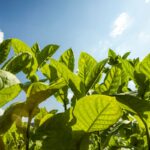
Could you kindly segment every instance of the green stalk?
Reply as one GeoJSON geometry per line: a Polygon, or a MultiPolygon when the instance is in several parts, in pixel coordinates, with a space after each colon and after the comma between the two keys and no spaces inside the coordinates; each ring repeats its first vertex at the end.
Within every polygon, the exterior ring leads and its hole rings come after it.
{"type": "Polygon", "coordinates": [[[29,146],[30,138],[30,131],[31,119],[29,115],[27,126],[26,135],[26,150],[29,150],[29,146]]]}
{"type": "Polygon", "coordinates": [[[141,115],[138,114],[138,115],[143,123],[145,127],[146,131],[146,135],[147,139],[148,150],[150,150],[150,136],[148,126],[144,119],[143,119],[141,115]]]}

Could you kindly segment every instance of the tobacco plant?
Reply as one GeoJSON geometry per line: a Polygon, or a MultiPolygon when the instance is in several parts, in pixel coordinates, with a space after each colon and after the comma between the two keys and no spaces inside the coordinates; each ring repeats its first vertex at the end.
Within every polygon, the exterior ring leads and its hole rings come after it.
{"type": "Polygon", "coordinates": [[[0,149],[3,150],[59,150],[119,150],[123,149],[140,150],[150,150],[150,137],[149,133],[150,123],[150,54],[145,57],[142,61],[138,58],[128,59],[129,51],[122,56],[118,55],[111,49],[108,50],[108,58],[99,61],[95,60],[92,56],[85,52],[81,52],[78,62],[78,71],[75,70],[75,59],[72,49],[68,49],[60,56],[58,60],[52,58],[53,54],[59,49],[58,45],[53,44],[47,45],[41,50],[36,42],[31,48],[19,39],[7,39],[0,44],[0,107],[8,107],[0,118],[0,149]],[[58,110],[52,110],[48,111],[44,108],[40,108],[39,104],[48,99],[47,104],[51,103],[51,99],[54,99],[62,104],[64,108],[64,112],[58,112],[58,110]],[[25,91],[26,96],[23,101],[11,104],[9,102],[14,100],[20,94],[25,91]],[[24,122],[21,120],[24,116],[28,119],[24,122]],[[134,84],[135,88],[130,87],[130,83],[134,84]],[[68,98],[70,93],[72,93],[72,97],[68,98]],[[25,75],[25,79],[21,77],[25,75]]]}

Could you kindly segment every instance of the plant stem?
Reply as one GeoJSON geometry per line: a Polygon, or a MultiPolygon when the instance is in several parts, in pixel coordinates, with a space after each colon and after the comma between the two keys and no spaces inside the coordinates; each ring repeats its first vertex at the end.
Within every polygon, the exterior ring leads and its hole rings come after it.
{"type": "Polygon", "coordinates": [[[144,119],[143,119],[141,115],[138,114],[145,127],[146,131],[147,140],[148,150],[150,150],[150,139],[149,130],[147,124],[144,119]]]}
{"type": "Polygon", "coordinates": [[[65,100],[64,100],[63,104],[64,102],[64,111],[68,110],[67,109],[67,106],[65,100]]]}
{"type": "Polygon", "coordinates": [[[29,146],[30,136],[30,131],[31,119],[29,115],[28,121],[26,133],[26,150],[29,150],[29,146]]]}

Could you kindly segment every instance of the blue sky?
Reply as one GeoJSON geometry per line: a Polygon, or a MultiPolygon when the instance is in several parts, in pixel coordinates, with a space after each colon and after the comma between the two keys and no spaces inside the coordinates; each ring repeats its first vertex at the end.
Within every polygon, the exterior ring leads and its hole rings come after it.
{"type": "Polygon", "coordinates": [[[131,51],[131,57],[138,57],[142,58],[150,52],[150,0],[11,0],[0,0],[0,43],[4,39],[16,37],[22,40],[31,46],[33,43],[38,42],[41,48],[49,43],[56,44],[60,45],[60,50],[58,51],[56,56],[58,56],[65,50],[71,47],[74,51],[76,57],[76,61],[81,51],[85,51],[89,53],[94,56],[97,60],[101,59],[107,56],[107,52],[108,48],[115,49],[117,53],[122,54],[127,51],[131,51]]]}

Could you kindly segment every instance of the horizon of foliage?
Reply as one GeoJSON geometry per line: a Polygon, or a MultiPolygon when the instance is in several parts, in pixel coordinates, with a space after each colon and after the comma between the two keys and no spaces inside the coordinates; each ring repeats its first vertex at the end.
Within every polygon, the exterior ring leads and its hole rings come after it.
{"type": "MultiPolygon", "coordinates": [[[[57,60],[51,57],[58,51],[59,46],[54,44],[48,44],[41,50],[36,42],[31,48],[22,41],[18,39],[6,39],[0,45],[0,109],[9,102],[14,100],[21,92],[25,92],[26,96],[23,102],[16,102],[8,106],[4,113],[0,118],[0,150],[75,150],[120,150],[124,149],[139,150],[150,150],[150,64],[150,53],[141,61],[137,58],[133,59],[129,59],[130,52],[125,53],[123,56],[118,55],[111,49],[108,50],[108,57],[97,62],[92,56],[85,52],[81,52],[78,62],[78,73],[74,69],[75,59],[72,49],[66,50],[57,60]],[[63,105],[64,111],[59,114],[57,109],[48,111],[44,108],[38,108],[40,104],[52,96],[63,105]],[[17,76],[21,72],[25,74],[27,82],[19,80],[17,76]],[[134,82],[135,86],[135,91],[129,87],[129,82],[134,82]],[[72,98],[68,100],[68,94],[71,90],[73,94],[72,98]],[[22,117],[28,117],[27,122],[22,122],[22,117]],[[38,72],[42,73],[45,78],[38,77],[38,72]],[[10,51],[14,52],[12,57],[8,58],[10,51]]],[[[48,102],[51,103],[51,98],[48,102]]]]}

